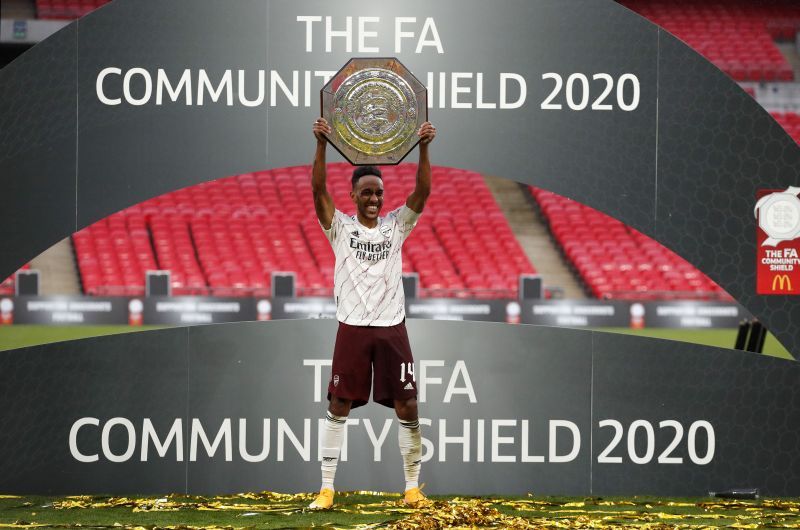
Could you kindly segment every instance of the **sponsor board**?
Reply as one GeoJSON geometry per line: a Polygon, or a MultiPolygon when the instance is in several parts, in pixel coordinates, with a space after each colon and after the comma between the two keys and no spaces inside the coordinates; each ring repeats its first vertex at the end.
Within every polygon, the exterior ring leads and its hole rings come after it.
{"type": "Polygon", "coordinates": [[[586,300],[561,300],[559,301],[528,301],[523,303],[522,323],[532,324],[571,327],[628,327],[630,321],[629,312],[630,302],[586,300]]]}
{"type": "Polygon", "coordinates": [[[756,227],[757,257],[757,295],[773,295],[800,294],[800,198],[798,198],[800,187],[789,187],[784,190],[759,190],[754,213],[758,222],[756,227]]]}
{"type": "MultiPolygon", "coordinates": [[[[736,328],[742,320],[753,318],[750,314],[737,304],[728,302],[666,301],[662,302],[650,302],[643,304],[643,326],[651,328],[736,328]]],[[[631,316],[636,312],[633,303],[631,310],[631,316]]]]}
{"type": "Polygon", "coordinates": [[[191,325],[256,320],[256,301],[251,298],[223,298],[201,297],[147,297],[142,300],[143,306],[143,324],[182,325],[191,325]]]}
{"type": "MultiPolygon", "coordinates": [[[[179,326],[257,320],[261,321],[295,319],[336,319],[335,299],[323,297],[262,299],[246,298],[179,297],[115,298],[73,297],[8,297],[0,299],[0,324],[57,324],[174,325],[179,326]]],[[[582,300],[533,301],[440,299],[406,299],[406,318],[415,319],[501,322],[568,327],[734,328],[744,319],[752,318],[744,308],[732,302],[680,301],[646,302],[582,300]]]]}
{"type": "Polygon", "coordinates": [[[116,298],[53,296],[26,297],[6,298],[0,300],[0,313],[4,324],[88,325],[128,324],[128,298],[116,298]]]}
{"type": "MultiPolygon", "coordinates": [[[[415,320],[407,324],[416,366],[397,370],[396,378],[411,377],[417,386],[423,439],[422,476],[432,494],[617,494],[702,495],[723,485],[746,482],[771,495],[799,495],[800,481],[794,452],[785,450],[784,441],[800,435],[796,417],[798,366],[788,361],[717,348],[593,331],[533,326],[415,320]],[[751,458],[753,446],[768,460],[751,458]],[[758,391],[759,399],[740,399],[758,391]],[[725,377],[709,378],[708,373],[724,373],[725,377]]],[[[0,442],[0,490],[8,493],[175,492],[202,494],[241,491],[309,491],[319,482],[320,427],[324,418],[336,322],[328,320],[299,320],[175,328],[32,347],[0,356],[0,387],[6,391],[4,424],[0,442]]],[[[395,490],[403,477],[393,410],[371,402],[348,415],[337,481],[339,489],[395,490]]]]}
{"type": "Polygon", "coordinates": [[[511,301],[503,300],[474,300],[452,299],[415,299],[406,301],[406,317],[411,318],[416,318],[438,320],[458,320],[502,322],[506,320],[506,306],[511,301]]]}
{"type": "Polygon", "coordinates": [[[321,297],[309,297],[307,298],[277,298],[270,300],[271,306],[271,318],[276,320],[283,319],[336,319],[336,305],[333,298],[321,297]]]}

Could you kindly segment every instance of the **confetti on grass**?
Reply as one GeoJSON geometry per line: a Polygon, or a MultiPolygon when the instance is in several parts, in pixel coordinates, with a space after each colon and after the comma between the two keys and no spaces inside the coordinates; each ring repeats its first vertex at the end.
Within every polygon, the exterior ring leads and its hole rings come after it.
{"type": "Polygon", "coordinates": [[[364,491],[337,493],[335,508],[319,513],[306,509],[315,494],[248,493],[212,497],[177,495],[145,497],[79,496],[52,498],[17,496],[0,496],[0,528],[20,529],[46,527],[73,530],[198,530],[205,527],[213,530],[317,528],[322,527],[344,530],[437,530],[446,528],[523,530],[544,528],[559,529],[703,530],[714,528],[771,528],[800,529],[800,502],[796,499],[768,499],[750,500],[637,498],[572,498],[538,497],[518,498],[437,498],[418,510],[407,507],[398,494],[364,491]]]}

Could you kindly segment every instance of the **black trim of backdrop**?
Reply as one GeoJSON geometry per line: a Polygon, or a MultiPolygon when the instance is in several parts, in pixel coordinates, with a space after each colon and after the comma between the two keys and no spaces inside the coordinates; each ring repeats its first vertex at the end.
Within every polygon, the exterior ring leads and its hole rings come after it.
{"type": "Polygon", "coordinates": [[[658,240],[697,266],[759,318],[796,357],[800,348],[800,306],[796,297],[755,295],[755,196],[757,188],[783,188],[800,183],[800,148],[763,109],[727,76],[671,35],[615,2],[576,2],[509,0],[501,8],[480,0],[448,0],[431,4],[420,0],[381,6],[354,0],[331,4],[314,0],[291,3],[257,0],[218,2],[210,0],[118,0],[73,23],[19,57],[0,72],[0,277],[8,276],[23,263],[71,233],[111,213],[148,198],[195,183],[254,170],[307,163],[314,147],[309,127],[318,112],[312,90],[310,107],[268,104],[259,106],[101,105],[95,94],[96,76],[102,67],[165,69],[175,79],[185,69],[205,69],[214,81],[226,70],[274,70],[290,80],[293,71],[335,70],[355,54],[337,44],[326,54],[318,22],[311,54],[305,51],[305,32],[296,15],[334,16],[342,27],[346,16],[381,16],[373,42],[384,54],[393,48],[393,17],[417,16],[416,32],[428,16],[436,22],[444,54],[429,45],[417,54],[409,42],[397,57],[424,80],[426,72],[482,72],[487,82],[486,95],[497,91],[499,72],[517,72],[527,80],[527,103],[517,110],[432,108],[431,116],[440,132],[432,152],[435,163],[501,175],[549,189],[603,211],[658,240]],[[632,112],[542,111],[539,105],[553,88],[540,77],[546,72],[620,75],[631,71],[641,84],[640,106],[632,112]],[[494,35],[492,39],[475,39],[476,34],[494,35]]]}

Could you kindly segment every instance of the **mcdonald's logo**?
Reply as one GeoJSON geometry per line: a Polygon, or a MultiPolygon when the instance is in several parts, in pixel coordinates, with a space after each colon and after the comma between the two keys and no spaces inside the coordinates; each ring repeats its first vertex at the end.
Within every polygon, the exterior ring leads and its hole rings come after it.
{"type": "Polygon", "coordinates": [[[779,274],[774,276],[772,283],[772,290],[774,291],[778,290],[785,291],[792,291],[792,285],[791,280],[788,275],[784,274],[779,274]],[[777,285],[778,289],[775,289],[777,285]]]}

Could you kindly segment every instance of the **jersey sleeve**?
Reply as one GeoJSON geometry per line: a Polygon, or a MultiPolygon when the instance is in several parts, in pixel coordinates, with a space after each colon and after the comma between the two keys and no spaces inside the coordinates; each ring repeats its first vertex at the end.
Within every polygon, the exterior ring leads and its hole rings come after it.
{"type": "Polygon", "coordinates": [[[320,227],[322,228],[323,232],[328,240],[332,244],[339,238],[342,232],[343,223],[343,219],[346,218],[345,214],[338,210],[334,210],[334,215],[332,220],[330,229],[326,230],[320,221],[320,227]]]}
{"type": "Polygon", "coordinates": [[[404,204],[399,208],[392,211],[389,215],[394,217],[396,221],[398,229],[402,235],[403,240],[405,240],[415,226],[421,214],[413,211],[404,204]]]}

